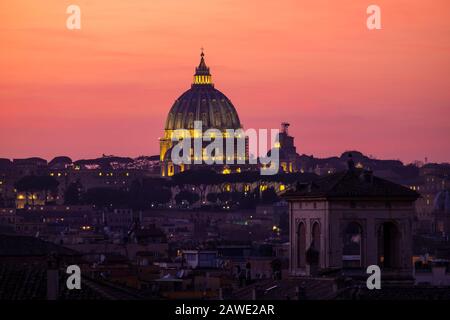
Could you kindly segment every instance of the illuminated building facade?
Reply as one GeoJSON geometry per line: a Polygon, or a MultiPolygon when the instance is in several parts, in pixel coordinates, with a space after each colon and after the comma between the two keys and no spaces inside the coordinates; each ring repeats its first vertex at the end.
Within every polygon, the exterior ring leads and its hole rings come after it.
{"type": "Polygon", "coordinates": [[[420,196],[415,191],[372,175],[371,171],[355,168],[353,163],[348,170],[324,176],[308,184],[299,185],[297,190],[288,191],[284,196],[289,204],[290,238],[291,249],[290,254],[290,271],[293,276],[315,275],[324,270],[340,271],[346,274],[365,274],[367,266],[380,265],[384,275],[399,279],[412,279],[412,227],[414,216],[414,202],[420,196]]]}

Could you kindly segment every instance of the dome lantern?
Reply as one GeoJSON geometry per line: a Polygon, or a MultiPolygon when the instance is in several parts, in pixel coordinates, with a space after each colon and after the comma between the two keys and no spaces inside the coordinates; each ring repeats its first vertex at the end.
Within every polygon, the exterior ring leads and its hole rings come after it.
{"type": "Polygon", "coordinates": [[[206,64],[204,59],[204,55],[203,48],[201,50],[201,59],[198,67],[196,67],[196,68],[193,81],[193,85],[209,85],[213,86],[212,79],[209,69],[206,64]]]}

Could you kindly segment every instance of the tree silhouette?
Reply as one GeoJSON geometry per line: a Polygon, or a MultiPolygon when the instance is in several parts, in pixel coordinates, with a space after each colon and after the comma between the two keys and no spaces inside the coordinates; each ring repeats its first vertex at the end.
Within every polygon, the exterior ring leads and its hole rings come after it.
{"type": "MultiPolygon", "coordinates": [[[[57,180],[52,177],[48,176],[43,176],[30,175],[20,178],[15,184],[15,188],[20,192],[25,192],[26,196],[26,203],[27,205],[30,192],[32,194],[38,192],[43,192],[45,197],[45,203],[47,203],[47,197],[49,192],[55,192],[59,184],[57,180]]],[[[32,205],[34,205],[34,198],[32,195],[32,205]]]]}
{"type": "Polygon", "coordinates": [[[128,201],[129,197],[128,193],[124,191],[111,188],[101,187],[97,187],[99,188],[94,188],[90,189],[85,193],[82,201],[89,204],[93,204],[99,207],[121,206],[128,205],[128,201]]]}
{"type": "Polygon", "coordinates": [[[212,193],[208,193],[206,199],[207,197],[207,201],[215,204],[217,202],[218,198],[218,194],[216,193],[210,192],[212,193]]]}
{"type": "Polygon", "coordinates": [[[64,203],[67,205],[76,205],[81,204],[82,192],[82,186],[79,180],[75,181],[77,182],[72,182],[68,187],[65,192],[64,197],[64,203]]]}
{"type": "Polygon", "coordinates": [[[225,192],[218,193],[218,197],[219,201],[223,203],[223,202],[230,201],[232,197],[231,196],[231,192],[223,191],[225,192]]]}
{"type": "Polygon", "coordinates": [[[179,204],[180,204],[184,201],[186,201],[191,205],[199,200],[199,198],[198,194],[191,192],[187,190],[182,190],[182,191],[178,193],[175,197],[176,202],[179,204]]]}
{"type": "Polygon", "coordinates": [[[261,199],[263,203],[273,203],[279,201],[279,198],[276,193],[273,187],[271,187],[261,192],[261,199]]]}

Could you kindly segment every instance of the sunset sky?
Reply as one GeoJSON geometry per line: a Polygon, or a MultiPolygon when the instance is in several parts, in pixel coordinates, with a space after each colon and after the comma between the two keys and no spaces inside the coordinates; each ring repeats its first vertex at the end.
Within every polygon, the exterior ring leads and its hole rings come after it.
{"type": "Polygon", "coordinates": [[[39,156],[49,160],[58,155],[67,155],[75,159],[112,154],[124,156],[153,155],[159,152],[158,137],[162,136],[166,116],[175,99],[190,87],[193,73],[203,45],[216,88],[228,96],[236,107],[245,128],[278,128],[281,121],[290,121],[298,152],[321,157],[337,155],[348,149],[356,149],[379,158],[399,159],[408,162],[427,158],[433,162],[450,162],[450,1],[446,0],[281,0],[275,1],[253,0],[20,0],[0,1],[0,157],[13,158],[39,156]],[[380,5],[382,12],[382,30],[369,31],[366,26],[366,7],[371,4],[380,5]],[[71,3],[81,6],[81,30],[68,30],[66,9],[71,3]]]}

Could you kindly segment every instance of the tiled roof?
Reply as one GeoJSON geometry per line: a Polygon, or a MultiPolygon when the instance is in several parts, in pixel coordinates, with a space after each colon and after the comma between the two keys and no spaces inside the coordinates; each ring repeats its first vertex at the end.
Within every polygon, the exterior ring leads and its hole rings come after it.
{"type": "MultiPolygon", "coordinates": [[[[0,264],[0,300],[43,300],[47,299],[47,278],[46,269],[43,265],[23,264],[14,263],[16,264],[0,264]]],[[[83,277],[81,281],[81,289],[68,290],[65,284],[67,274],[60,270],[59,275],[59,294],[58,299],[63,300],[130,300],[142,298],[140,296],[132,292],[128,289],[120,288],[116,285],[103,283],[83,277]]]]}
{"type": "Polygon", "coordinates": [[[419,194],[412,190],[403,186],[375,176],[371,172],[354,168],[356,169],[344,171],[318,178],[311,183],[301,184],[297,184],[297,189],[287,191],[284,195],[285,199],[302,198],[381,198],[405,198],[413,200],[418,198],[419,194]]]}
{"type": "Polygon", "coordinates": [[[347,286],[338,290],[336,279],[330,278],[293,277],[281,280],[263,280],[234,291],[231,298],[239,300],[248,299],[252,299],[254,288],[256,291],[258,300],[295,300],[299,298],[302,300],[450,300],[450,287],[426,287],[407,285],[386,285],[380,290],[370,290],[366,288],[365,281],[360,285],[347,286]],[[297,291],[300,288],[300,297],[297,291]]]}
{"type": "Polygon", "coordinates": [[[69,256],[78,255],[76,251],[33,237],[29,236],[24,236],[10,235],[0,234],[0,257],[13,256],[47,256],[52,253],[60,255],[65,255],[69,256]]]}
{"type": "Polygon", "coordinates": [[[382,288],[382,290],[370,290],[361,286],[359,287],[351,287],[343,290],[334,298],[337,300],[410,300],[439,300],[448,301],[450,298],[450,287],[423,287],[419,286],[409,287],[391,287],[387,286],[382,288]]]}

